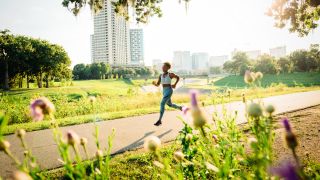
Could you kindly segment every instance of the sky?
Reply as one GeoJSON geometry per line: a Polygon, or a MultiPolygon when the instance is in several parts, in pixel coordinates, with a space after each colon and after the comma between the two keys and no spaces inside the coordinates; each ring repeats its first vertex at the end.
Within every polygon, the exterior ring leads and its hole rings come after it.
{"type": "MultiPolygon", "coordinates": [[[[163,17],[159,18],[155,17],[151,18],[149,23],[145,25],[138,25],[134,22],[130,21],[130,26],[133,28],[139,27],[144,29],[145,64],[151,65],[153,59],[159,59],[170,61],[173,57],[173,51],[181,50],[185,50],[193,52],[207,52],[211,55],[229,55],[236,48],[240,50],[261,50],[267,53],[269,48],[286,45],[288,52],[298,49],[308,48],[311,43],[320,43],[320,33],[318,29],[313,32],[307,37],[301,38],[297,34],[289,33],[287,29],[278,29],[274,27],[274,20],[270,17],[266,16],[265,13],[273,0],[192,0],[188,5],[187,11],[184,3],[179,4],[177,0],[164,0],[161,6],[163,11],[163,17]]],[[[62,45],[68,53],[72,61],[73,65],[80,63],[91,63],[90,44],[90,36],[93,32],[93,16],[88,7],[82,10],[78,16],[76,17],[61,5],[62,0],[0,0],[0,29],[8,29],[15,34],[20,34],[48,40],[53,43],[62,45]]]]}

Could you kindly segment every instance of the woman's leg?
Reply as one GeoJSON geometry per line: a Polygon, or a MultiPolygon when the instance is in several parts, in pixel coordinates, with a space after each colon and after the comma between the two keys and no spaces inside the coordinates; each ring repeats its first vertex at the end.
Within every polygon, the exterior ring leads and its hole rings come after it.
{"type": "Polygon", "coordinates": [[[161,125],[161,121],[165,110],[165,106],[168,100],[170,100],[172,93],[172,89],[168,88],[164,88],[163,91],[163,97],[160,104],[160,115],[159,120],[153,125],[159,126],[157,125],[161,125]]]}
{"type": "Polygon", "coordinates": [[[182,110],[182,106],[177,105],[172,103],[171,98],[167,101],[167,105],[170,107],[177,109],[182,110]]]}

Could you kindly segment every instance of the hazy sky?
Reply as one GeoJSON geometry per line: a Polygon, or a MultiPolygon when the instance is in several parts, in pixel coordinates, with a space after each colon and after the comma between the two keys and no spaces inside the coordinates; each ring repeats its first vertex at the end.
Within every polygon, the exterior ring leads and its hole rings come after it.
{"type": "MultiPolygon", "coordinates": [[[[297,34],[291,34],[285,29],[278,29],[273,26],[274,20],[264,14],[273,1],[270,0],[191,0],[187,12],[184,4],[179,4],[177,0],[164,0],[162,7],[164,15],[162,18],[152,18],[149,24],[140,27],[144,28],[145,38],[145,60],[146,64],[151,64],[152,59],[163,59],[168,60],[172,59],[173,51],[178,50],[188,50],[192,52],[207,52],[211,55],[229,55],[231,51],[235,48],[242,50],[253,50],[260,49],[266,53],[270,47],[286,45],[288,51],[300,48],[308,48],[310,43],[320,43],[320,33],[318,29],[305,38],[298,37],[297,34]]],[[[84,9],[78,17],[74,17],[68,10],[61,5],[62,0],[0,0],[0,29],[8,29],[17,34],[22,34],[42,38],[61,45],[66,49],[74,64],[81,63],[90,63],[90,35],[93,31],[92,16],[88,8],[84,9]]],[[[133,22],[132,27],[136,26],[133,22]]]]}

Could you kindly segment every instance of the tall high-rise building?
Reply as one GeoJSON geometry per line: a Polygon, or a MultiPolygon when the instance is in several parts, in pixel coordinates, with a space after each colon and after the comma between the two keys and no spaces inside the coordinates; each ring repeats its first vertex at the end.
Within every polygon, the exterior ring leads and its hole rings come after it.
{"type": "Polygon", "coordinates": [[[143,29],[130,29],[130,48],[131,60],[131,64],[135,64],[140,65],[144,64],[144,50],[143,33],[143,29]]]}
{"type": "Polygon", "coordinates": [[[130,63],[130,53],[129,30],[129,23],[125,19],[125,18],[116,14],[110,0],[105,0],[103,9],[99,13],[94,16],[94,33],[95,34],[91,35],[92,61],[93,63],[98,62],[103,62],[108,63],[112,65],[125,65],[130,63]]]}
{"type": "MultiPolygon", "coordinates": [[[[261,50],[252,50],[248,51],[242,51],[240,52],[245,52],[249,58],[254,60],[258,58],[260,55],[261,57],[262,52],[261,54],[261,50]]],[[[239,52],[239,50],[235,49],[234,50],[231,54],[233,57],[235,53],[239,52]]]]}
{"type": "Polygon", "coordinates": [[[191,71],[192,69],[192,61],[190,53],[190,51],[175,51],[173,56],[173,60],[172,65],[173,63],[173,69],[177,71],[191,71]]]}
{"type": "Polygon", "coordinates": [[[280,47],[270,48],[269,51],[270,51],[270,55],[275,57],[278,58],[286,56],[286,46],[282,46],[280,47]]]}
{"type": "Polygon", "coordinates": [[[197,70],[204,70],[208,69],[209,56],[208,53],[202,52],[198,53],[193,53],[192,56],[192,69],[197,70]]]}

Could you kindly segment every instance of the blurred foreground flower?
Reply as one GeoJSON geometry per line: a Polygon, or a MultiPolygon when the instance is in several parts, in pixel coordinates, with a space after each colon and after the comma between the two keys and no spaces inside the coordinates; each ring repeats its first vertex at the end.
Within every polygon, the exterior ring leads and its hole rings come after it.
{"type": "Polygon", "coordinates": [[[88,97],[90,103],[94,103],[96,101],[96,97],[91,95],[88,97]]]}
{"type": "Polygon", "coordinates": [[[262,79],[263,77],[263,73],[259,72],[256,72],[255,74],[255,78],[258,80],[262,79]]]}
{"type": "Polygon", "coordinates": [[[158,150],[160,148],[161,142],[159,138],[155,136],[151,136],[145,140],[144,145],[145,149],[149,151],[154,152],[158,150]]]}
{"type": "Polygon", "coordinates": [[[13,180],[32,180],[32,177],[30,176],[26,173],[22,171],[15,171],[13,175],[13,180]]]}
{"type": "Polygon", "coordinates": [[[301,179],[298,174],[298,169],[290,163],[288,162],[286,162],[276,168],[272,168],[271,171],[272,174],[277,176],[285,180],[299,180],[301,179]]]}
{"type": "Polygon", "coordinates": [[[180,151],[178,151],[174,153],[174,156],[177,161],[182,161],[184,158],[184,154],[180,151]]]}
{"type": "Polygon", "coordinates": [[[201,128],[207,123],[207,119],[206,118],[203,114],[198,105],[196,97],[197,96],[197,92],[193,91],[191,93],[191,108],[193,120],[193,124],[195,128],[201,128]]]}
{"type": "Polygon", "coordinates": [[[189,110],[189,107],[184,106],[183,105],[182,110],[183,115],[186,115],[189,110]]]}
{"type": "Polygon", "coordinates": [[[98,159],[103,157],[103,152],[101,150],[97,150],[95,154],[96,158],[98,158],[98,159]]]}
{"type": "Polygon", "coordinates": [[[296,136],[292,131],[289,121],[287,118],[283,118],[282,121],[286,131],[286,133],[285,137],[288,147],[293,150],[298,146],[298,144],[296,136]]]}
{"type": "Polygon", "coordinates": [[[205,163],[207,169],[214,172],[219,172],[219,169],[215,166],[212,164],[208,162],[205,163]]]}
{"type": "Polygon", "coordinates": [[[80,143],[80,139],[79,137],[74,131],[70,130],[67,132],[67,141],[69,145],[73,146],[80,143]]]}
{"type": "Polygon", "coordinates": [[[261,104],[255,103],[251,103],[248,108],[248,112],[249,116],[256,117],[258,117],[262,115],[262,109],[260,105],[261,104]]]}
{"type": "Polygon", "coordinates": [[[31,116],[35,121],[39,121],[43,120],[44,116],[44,115],[48,115],[54,112],[55,110],[55,108],[53,104],[48,99],[44,97],[41,97],[31,102],[30,107],[31,116]]]}
{"type": "Polygon", "coordinates": [[[275,107],[272,105],[270,104],[266,106],[265,111],[270,115],[275,111],[275,107]]]}
{"type": "Polygon", "coordinates": [[[3,139],[1,139],[0,142],[0,151],[5,151],[9,149],[10,145],[11,144],[7,141],[3,139]]]}
{"type": "Polygon", "coordinates": [[[25,136],[26,132],[24,129],[19,129],[16,131],[16,135],[20,138],[23,138],[25,136]]]}
{"type": "Polygon", "coordinates": [[[248,69],[245,73],[244,77],[244,81],[248,84],[249,84],[255,81],[255,77],[253,73],[251,73],[248,69]]]}

